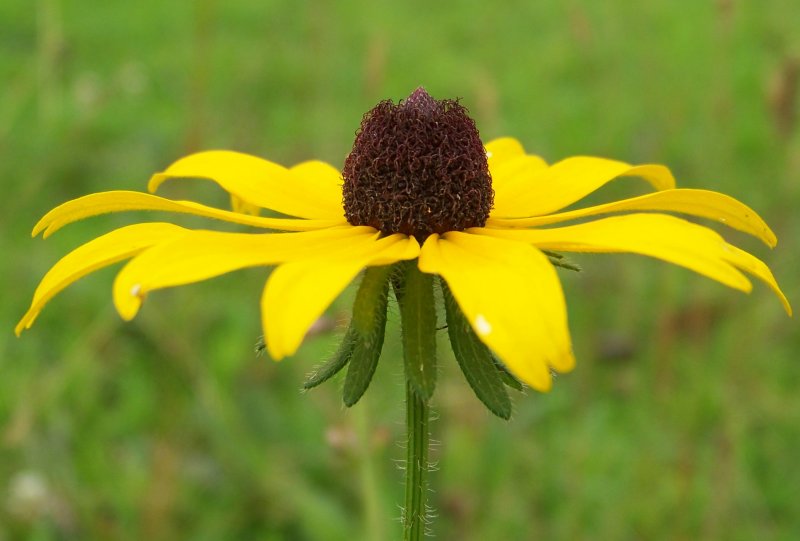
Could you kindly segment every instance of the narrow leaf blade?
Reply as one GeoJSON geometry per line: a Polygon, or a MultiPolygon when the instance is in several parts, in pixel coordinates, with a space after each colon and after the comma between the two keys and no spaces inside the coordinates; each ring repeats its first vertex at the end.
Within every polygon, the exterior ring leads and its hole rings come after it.
{"type": "Polygon", "coordinates": [[[511,401],[504,384],[502,376],[497,367],[488,348],[477,337],[464,316],[460,308],[446,285],[442,279],[441,283],[444,296],[449,335],[454,354],[470,386],[478,398],[492,413],[501,418],[507,420],[511,417],[512,411],[511,401]]]}
{"type": "Polygon", "coordinates": [[[368,267],[365,272],[354,303],[352,325],[354,342],[343,391],[343,401],[348,408],[360,400],[370,383],[378,363],[383,345],[387,312],[389,279],[391,274],[391,266],[368,267]]]}
{"type": "Polygon", "coordinates": [[[323,383],[335,375],[347,365],[351,358],[355,345],[355,332],[351,325],[347,330],[337,350],[329,360],[320,366],[312,373],[308,376],[303,384],[303,389],[311,389],[323,383]]]}

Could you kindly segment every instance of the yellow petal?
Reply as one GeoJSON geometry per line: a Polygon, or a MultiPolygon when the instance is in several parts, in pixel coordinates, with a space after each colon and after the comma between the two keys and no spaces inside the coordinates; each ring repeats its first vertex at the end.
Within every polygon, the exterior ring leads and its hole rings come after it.
{"type": "Polygon", "coordinates": [[[121,228],[97,238],[77,248],[58,261],[43,278],[36,290],[30,307],[14,330],[18,337],[24,329],[30,327],[46,303],[62,290],[84,276],[99,269],[135,255],[155,244],[187,231],[173,224],[163,223],[142,223],[121,228]]]}
{"type": "Polygon", "coordinates": [[[525,151],[522,145],[517,139],[510,137],[503,137],[492,140],[485,144],[486,153],[490,168],[512,158],[525,155],[525,151]]]}
{"type": "Polygon", "coordinates": [[[218,209],[189,201],[176,201],[144,193],[131,191],[111,191],[87,195],[67,202],[48,212],[34,227],[32,234],[34,237],[44,230],[44,239],[65,225],[82,219],[107,213],[136,210],[164,211],[189,214],[216,219],[238,224],[270,229],[289,231],[304,231],[318,229],[344,223],[343,216],[336,220],[311,220],[287,218],[272,218],[260,217],[218,209]]]}
{"type": "Polygon", "coordinates": [[[726,244],[725,249],[726,260],[727,260],[738,268],[743,270],[755,276],[767,285],[778,297],[788,315],[792,316],[792,309],[788,300],[782,291],[767,265],[757,258],[750,254],[730,244],[726,244]]]}
{"type": "Polygon", "coordinates": [[[184,233],[147,250],[129,262],[118,274],[114,284],[113,292],[115,306],[123,319],[130,320],[136,315],[146,294],[157,289],[196,282],[247,267],[272,265],[300,257],[306,257],[330,246],[344,246],[361,238],[375,238],[379,233],[372,228],[347,226],[338,228],[298,233],[248,234],[197,230],[184,233]]]}
{"type": "Polygon", "coordinates": [[[183,158],[172,164],[164,172],[153,175],[147,188],[153,193],[165,180],[182,177],[201,178],[213,180],[228,192],[251,204],[270,209],[292,216],[315,219],[328,219],[337,218],[342,215],[341,192],[333,198],[329,192],[321,192],[317,191],[318,183],[307,183],[303,176],[292,174],[287,168],[255,156],[231,151],[216,150],[197,153],[183,158]]]}
{"type": "Polygon", "coordinates": [[[343,180],[340,171],[331,165],[325,162],[316,160],[310,160],[295,165],[290,168],[291,173],[301,179],[306,189],[313,190],[317,196],[326,201],[333,201],[337,203],[335,216],[343,216],[342,203],[342,188],[343,180]]]}
{"type": "Polygon", "coordinates": [[[495,205],[492,212],[493,216],[498,208],[503,209],[509,206],[508,200],[518,197],[520,193],[531,189],[531,179],[536,177],[548,168],[547,163],[538,156],[530,155],[509,157],[500,163],[490,164],[490,172],[492,179],[492,184],[495,194],[495,205]]]}
{"type": "Polygon", "coordinates": [[[555,214],[526,218],[513,218],[509,219],[491,218],[487,223],[487,227],[498,228],[517,228],[539,226],[602,214],[623,211],[639,211],[643,210],[677,212],[715,220],[741,231],[754,235],[771,247],[776,246],[777,240],[773,232],[755,211],[732,197],[714,191],[691,189],[670,189],[606,204],[555,214]]]}
{"type": "Polygon", "coordinates": [[[471,232],[528,242],[542,249],[572,252],[630,252],[654,257],[688,268],[736,289],[750,291],[751,283],[729,262],[727,244],[724,239],[711,229],[669,215],[653,214],[633,214],[622,216],[616,216],[576,225],[547,229],[511,230],[470,228],[471,232]]]}
{"type": "Polygon", "coordinates": [[[554,268],[540,251],[523,243],[459,232],[449,232],[442,236],[432,235],[425,242],[420,253],[419,268],[424,272],[438,274],[446,281],[459,305],[477,334],[500,358],[517,377],[538,390],[547,391],[551,385],[550,366],[560,371],[568,371],[575,365],[567,323],[566,307],[561,286],[554,268]]]}
{"type": "Polygon", "coordinates": [[[575,202],[598,189],[612,180],[621,176],[632,176],[644,178],[657,190],[675,188],[675,181],[668,168],[660,165],[643,165],[635,166],[622,162],[592,157],[571,157],[556,163],[545,169],[524,169],[514,178],[505,179],[501,188],[496,189],[495,206],[492,212],[492,217],[505,218],[539,216],[557,211],[575,202]]]}
{"type": "Polygon", "coordinates": [[[509,137],[504,137],[490,141],[485,145],[495,198],[499,197],[501,202],[508,191],[515,192],[515,186],[537,172],[547,167],[547,163],[540,157],[526,154],[522,144],[516,139],[509,137]]]}
{"type": "Polygon", "coordinates": [[[331,303],[365,266],[390,264],[400,260],[413,259],[419,255],[419,245],[415,239],[398,233],[378,240],[373,237],[361,236],[351,239],[347,244],[327,245],[313,257],[287,263],[280,266],[272,272],[264,290],[261,303],[263,316],[264,334],[269,353],[276,360],[295,353],[309,328],[324,312],[331,303]]]}
{"type": "Polygon", "coordinates": [[[246,202],[234,195],[230,195],[231,207],[234,212],[241,213],[254,216],[258,216],[262,208],[246,202]]]}

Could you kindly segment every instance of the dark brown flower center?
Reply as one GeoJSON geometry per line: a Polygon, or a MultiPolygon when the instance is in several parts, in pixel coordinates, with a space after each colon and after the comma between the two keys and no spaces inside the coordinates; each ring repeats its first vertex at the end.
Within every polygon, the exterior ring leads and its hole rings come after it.
{"type": "Polygon", "coordinates": [[[386,234],[403,233],[414,236],[421,242],[431,234],[485,225],[493,203],[493,192],[485,151],[475,124],[464,107],[455,100],[436,100],[420,87],[407,98],[396,105],[391,100],[383,101],[364,115],[351,152],[346,158],[343,170],[343,203],[346,219],[353,225],[370,225],[386,234]]]}

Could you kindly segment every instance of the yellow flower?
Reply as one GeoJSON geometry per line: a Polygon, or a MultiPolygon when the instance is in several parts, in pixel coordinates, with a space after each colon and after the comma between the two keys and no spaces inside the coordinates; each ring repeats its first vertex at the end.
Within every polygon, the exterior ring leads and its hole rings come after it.
{"type": "Polygon", "coordinates": [[[735,289],[749,292],[752,286],[745,273],[758,278],[774,291],[790,315],[792,309],[765,263],[729,243],[711,229],[665,213],[678,213],[716,221],[759,238],[772,248],[777,237],[752,209],[721,193],[696,189],[677,189],[671,172],[662,165],[636,165],[595,157],[571,157],[549,165],[540,157],[527,153],[516,139],[501,137],[482,146],[472,122],[457,102],[433,100],[421,89],[397,105],[385,101],[367,114],[342,172],[321,161],[309,161],[288,168],[257,157],[230,151],[207,151],[184,157],[150,179],[147,193],[124,191],[96,193],[70,201],[48,212],[34,228],[33,235],[48,236],[68,223],[104,213],[134,210],[155,210],[195,215],[277,232],[235,233],[188,229],[167,223],[144,223],[123,227],[88,242],[64,257],[48,272],[37,289],[30,308],[15,329],[17,334],[30,327],[45,304],[64,288],[92,271],[129,258],[113,285],[113,301],[123,320],[133,319],[147,294],[161,288],[192,283],[246,267],[276,266],[266,283],[261,300],[265,341],[270,355],[277,360],[295,353],[310,326],[362,269],[413,259],[421,272],[440,276],[476,334],[517,378],[540,391],[551,387],[551,371],[568,372],[574,365],[565,301],[557,274],[546,252],[630,252],[654,257],[695,271],[735,289]],[[151,195],[167,180],[186,177],[212,179],[232,196],[235,212],[151,195]],[[597,206],[562,211],[618,177],[637,177],[651,184],[654,193],[597,206]],[[259,217],[258,208],[274,211],[287,217],[259,217]]]}

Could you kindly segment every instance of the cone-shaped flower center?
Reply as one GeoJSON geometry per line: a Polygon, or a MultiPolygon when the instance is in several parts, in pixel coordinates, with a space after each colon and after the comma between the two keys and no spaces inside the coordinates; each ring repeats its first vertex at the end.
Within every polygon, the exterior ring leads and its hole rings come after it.
{"type": "Polygon", "coordinates": [[[414,236],[421,242],[432,233],[441,233],[485,225],[493,203],[493,193],[485,150],[474,122],[467,114],[466,109],[454,100],[436,100],[420,87],[398,105],[389,100],[380,103],[364,115],[351,152],[346,158],[343,170],[343,204],[347,221],[353,225],[370,225],[386,234],[403,233],[414,236]]]}

